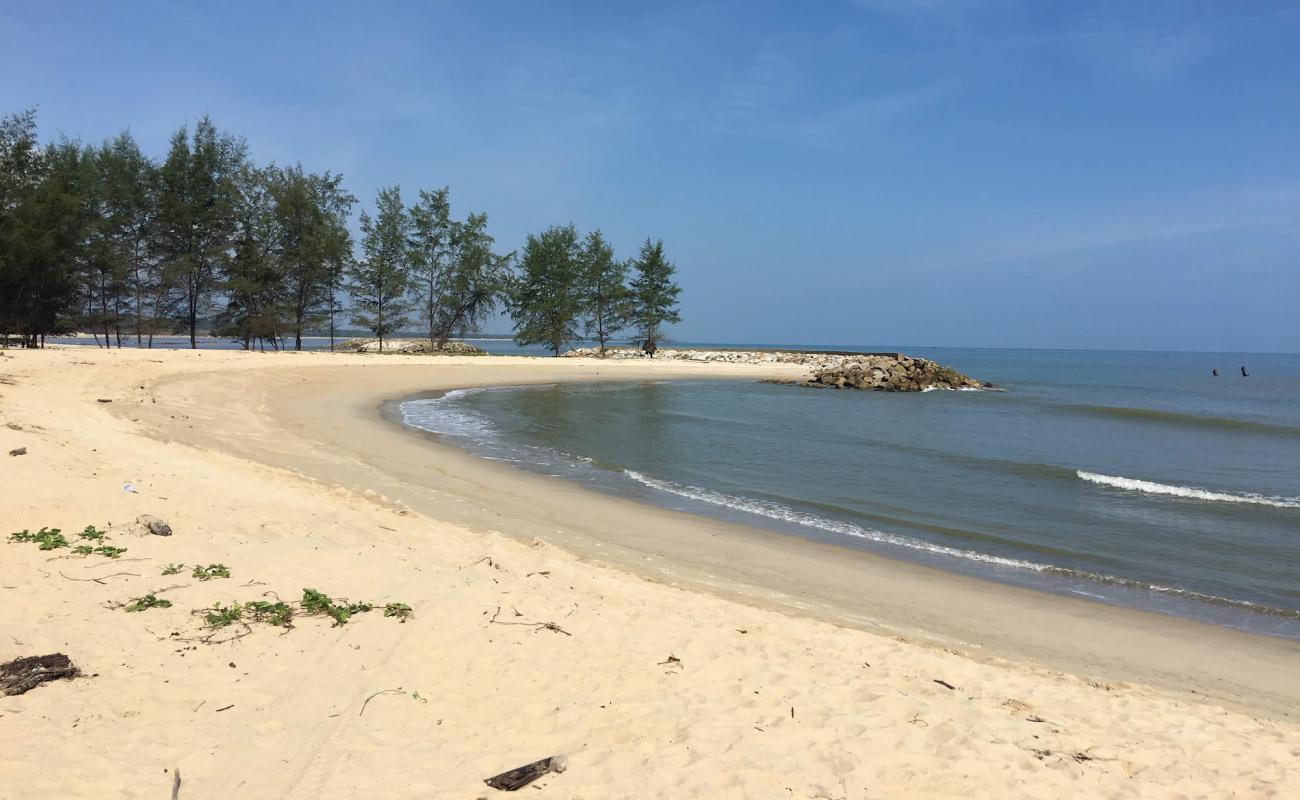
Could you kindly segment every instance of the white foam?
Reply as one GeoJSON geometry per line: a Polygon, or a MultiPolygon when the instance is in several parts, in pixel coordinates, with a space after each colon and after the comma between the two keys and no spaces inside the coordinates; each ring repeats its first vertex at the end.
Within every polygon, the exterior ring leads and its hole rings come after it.
{"type": "Polygon", "coordinates": [[[695,500],[806,527],[921,551],[1003,566],[1040,572],[1057,569],[1049,565],[985,554],[935,544],[853,524],[799,512],[776,503],[733,496],[710,490],[656,479],[631,470],[624,470],[624,475],[651,488],[695,500]]]}
{"type": "Polygon", "coordinates": [[[400,407],[404,424],[442,435],[482,441],[494,438],[495,430],[486,418],[456,402],[462,397],[486,390],[482,389],[454,389],[438,397],[404,402],[400,407]]]}
{"type": "Polygon", "coordinates": [[[1078,477],[1083,480],[1125,490],[1173,496],[1206,501],[1254,504],[1282,508],[1300,508],[1300,498],[1268,496],[1250,493],[1237,494],[1213,491],[1201,488],[1172,485],[1117,476],[1113,476],[1077,470],[1078,477]]]}

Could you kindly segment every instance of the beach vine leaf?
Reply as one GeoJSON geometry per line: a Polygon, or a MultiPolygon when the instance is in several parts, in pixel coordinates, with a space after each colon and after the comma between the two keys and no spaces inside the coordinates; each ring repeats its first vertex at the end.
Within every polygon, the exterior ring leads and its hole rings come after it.
{"type": "Polygon", "coordinates": [[[155,594],[151,593],[136,599],[125,607],[126,612],[138,612],[153,608],[166,608],[171,607],[172,603],[168,599],[158,598],[155,594]]]}
{"type": "Polygon", "coordinates": [[[191,576],[201,581],[207,581],[216,578],[230,578],[231,574],[229,568],[223,564],[210,564],[206,567],[196,565],[191,576]]]}
{"type": "Polygon", "coordinates": [[[216,629],[226,627],[240,620],[243,614],[243,607],[237,602],[225,608],[217,602],[205,615],[204,619],[208,627],[216,629]]]}
{"type": "Polygon", "coordinates": [[[38,544],[38,549],[46,551],[69,546],[69,542],[61,533],[60,529],[52,529],[44,527],[34,533],[26,529],[20,532],[11,533],[9,537],[10,541],[15,543],[24,542],[33,542],[38,544]]]}

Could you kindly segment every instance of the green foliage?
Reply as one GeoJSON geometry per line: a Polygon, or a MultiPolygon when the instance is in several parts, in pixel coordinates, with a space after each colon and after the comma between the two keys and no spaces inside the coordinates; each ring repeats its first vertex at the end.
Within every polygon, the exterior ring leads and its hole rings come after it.
{"type": "Polygon", "coordinates": [[[342,176],[327,172],[323,174],[305,173],[301,166],[275,170],[271,190],[274,203],[273,215],[276,224],[275,251],[278,260],[277,271],[284,288],[284,311],[295,337],[295,349],[302,350],[302,337],[305,327],[318,324],[330,315],[334,293],[341,283],[343,267],[351,261],[352,242],[346,221],[357,199],[342,187],[342,176]]]}
{"type": "Polygon", "coordinates": [[[462,221],[452,218],[448,188],[422,192],[415,206],[405,209],[397,186],[380,190],[373,211],[360,217],[362,259],[355,259],[348,221],[356,201],[335,173],[308,173],[300,166],[257,166],[250,161],[243,140],[221,131],[209,117],[175,131],[160,163],[144,155],[128,131],[92,147],[66,138],[42,147],[37,135],[35,110],[0,118],[0,331],[18,334],[25,345],[35,346],[47,335],[85,329],[121,347],[124,333],[137,341],[184,326],[194,347],[200,324],[215,313],[214,330],[251,347],[278,347],[290,334],[300,350],[304,334],[328,320],[332,338],[341,297],[351,299],[352,321],[368,329],[383,342],[408,326],[413,294],[430,339],[441,341],[476,330],[504,304],[513,314],[517,342],[545,345],[558,354],[584,330],[603,347],[629,325],[654,342],[677,317],[677,290],[660,245],[646,244],[629,290],[626,271],[597,231],[580,240],[572,224],[529,237],[520,275],[516,277],[514,254],[496,254],[486,214],[470,213],[462,221]]]}
{"type": "Polygon", "coordinates": [[[680,322],[678,299],[681,290],[672,280],[676,267],[665,258],[662,240],[653,242],[648,238],[641,248],[639,256],[633,263],[636,274],[631,283],[632,296],[630,317],[631,323],[641,341],[657,345],[664,340],[664,326],[680,322]]]}
{"type": "Polygon", "coordinates": [[[412,271],[412,286],[419,299],[420,316],[426,324],[430,341],[438,339],[443,313],[442,293],[449,269],[453,222],[450,217],[449,188],[445,186],[433,192],[420,189],[418,202],[408,211],[412,232],[408,254],[412,271]]]}
{"type": "Polygon", "coordinates": [[[301,349],[304,330],[328,318],[333,308],[332,298],[340,283],[342,266],[350,259],[351,239],[345,222],[356,199],[341,188],[341,176],[308,174],[299,166],[257,168],[246,164],[235,178],[240,200],[237,205],[234,256],[226,269],[223,289],[228,304],[217,317],[217,334],[238,340],[249,350],[258,341],[278,347],[280,337],[292,332],[296,349],[301,349]]]}
{"type": "Polygon", "coordinates": [[[162,279],[154,241],[156,214],[156,166],[141,152],[130,132],[123,132],[93,151],[96,176],[93,197],[96,214],[90,230],[90,245],[93,255],[83,276],[85,312],[80,325],[103,334],[106,341],[110,341],[110,331],[116,334],[120,346],[123,331],[135,336],[137,344],[142,343],[144,335],[169,329],[170,324],[159,319],[172,313],[168,295],[169,288],[162,279]]]}
{"type": "MultiPolygon", "coordinates": [[[[62,534],[60,530],[44,527],[35,532],[25,530],[9,534],[9,540],[16,543],[27,542],[37,543],[40,550],[47,551],[71,546],[69,542],[62,534]]],[[[106,545],[79,544],[72,549],[73,553],[84,557],[93,554],[99,554],[111,558],[118,558],[127,549],[106,545]]],[[[92,526],[88,527],[78,534],[79,538],[95,542],[102,542],[105,535],[92,526]]]]}
{"type": "Polygon", "coordinates": [[[486,232],[488,215],[471,213],[464,222],[453,224],[450,245],[450,260],[438,293],[434,331],[435,338],[443,342],[452,336],[463,336],[477,329],[497,308],[507,296],[511,278],[513,254],[499,255],[493,252],[494,238],[486,232]]]}
{"type": "Polygon", "coordinates": [[[184,569],[185,565],[177,563],[170,563],[162,570],[161,575],[168,576],[178,574],[184,569]]]}
{"type": "Polygon", "coordinates": [[[197,124],[191,136],[185,127],[178,129],[172,137],[168,154],[158,172],[159,189],[156,226],[157,240],[167,280],[176,286],[180,299],[179,316],[189,330],[192,347],[196,347],[198,319],[210,310],[212,296],[231,257],[238,232],[238,205],[240,201],[237,179],[246,162],[246,148],[242,140],[220,132],[209,117],[204,116],[197,124]]]}
{"type": "Polygon", "coordinates": [[[16,543],[29,542],[37,543],[40,550],[46,551],[70,546],[68,542],[59,529],[42,528],[34,533],[26,529],[20,532],[10,533],[9,540],[16,543]]]}
{"type": "Polygon", "coordinates": [[[577,232],[573,225],[551,227],[540,234],[528,236],[520,265],[520,272],[510,291],[510,308],[515,324],[515,342],[521,345],[545,344],[557,357],[565,345],[579,338],[579,317],[584,306],[583,272],[577,232]]]}
{"type": "Polygon", "coordinates": [[[330,597],[316,590],[312,589],[304,588],[302,599],[300,604],[304,612],[308,614],[324,614],[331,607],[332,602],[330,597]]]}
{"type": "Polygon", "coordinates": [[[384,617],[394,617],[403,623],[413,614],[412,610],[409,605],[402,603],[389,603],[385,606],[384,613],[384,617]]]}
{"type": "Polygon", "coordinates": [[[349,290],[355,303],[352,322],[369,330],[379,339],[382,352],[384,339],[408,325],[406,296],[410,283],[409,273],[411,221],[402,204],[399,187],[393,186],[378,191],[376,214],[374,218],[363,212],[360,219],[364,257],[348,268],[349,290]]]}
{"type": "Polygon", "coordinates": [[[233,207],[234,229],[233,257],[226,264],[222,287],[227,306],[216,316],[215,334],[239,340],[247,350],[256,341],[276,341],[286,326],[280,309],[285,299],[282,277],[278,267],[276,243],[277,231],[271,184],[276,173],[275,168],[262,169],[246,164],[232,178],[239,202],[233,207]]]}
{"type": "Polygon", "coordinates": [[[412,270],[412,286],[419,299],[420,316],[426,324],[430,340],[444,342],[452,336],[462,336],[472,331],[492,314],[505,296],[509,281],[512,255],[501,256],[493,253],[494,238],[487,233],[487,215],[470,213],[464,222],[452,221],[450,214],[449,189],[444,187],[434,192],[420,191],[418,202],[409,212],[413,234],[409,254],[412,270]]]}
{"type": "Polygon", "coordinates": [[[583,323],[587,337],[597,341],[602,357],[610,340],[628,325],[632,296],[627,284],[628,265],[615,259],[613,249],[604,239],[600,231],[594,231],[587,236],[580,253],[584,298],[583,323]]]}
{"type": "Polygon", "coordinates": [[[216,578],[230,578],[231,574],[229,568],[223,564],[210,564],[206,567],[196,565],[191,576],[201,581],[206,581],[216,578]]]}
{"type": "Polygon", "coordinates": [[[244,604],[243,609],[250,614],[254,621],[263,622],[282,627],[290,627],[290,623],[293,616],[293,609],[284,602],[253,601],[244,604]]]}
{"type": "Polygon", "coordinates": [[[89,525],[77,535],[82,539],[87,539],[99,542],[103,541],[105,533],[96,529],[94,525],[89,525]]]}
{"type": "Polygon", "coordinates": [[[370,603],[363,603],[341,604],[334,604],[327,613],[334,621],[335,626],[340,626],[346,623],[349,618],[355,614],[367,612],[371,611],[373,607],[370,603]]]}
{"type": "Polygon", "coordinates": [[[125,607],[126,612],[138,612],[153,608],[167,608],[172,606],[171,601],[165,599],[157,598],[155,594],[151,593],[136,599],[125,607]]]}
{"type": "Polygon", "coordinates": [[[346,623],[350,617],[356,614],[368,612],[374,608],[372,604],[362,602],[356,603],[336,602],[327,595],[314,589],[304,588],[302,600],[300,604],[304,613],[310,615],[323,615],[331,617],[334,621],[335,626],[340,626],[346,623]]]}
{"type": "Polygon", "coordinates": [[[215,629],[226,627],[242,619],[244,607],[237,603],[224,607],[218,603],[204,615],[205,624],[209,627],[215,629]]]}
{"type": "Polygon", "coordinates": [[[27,346],[35,346],[41,337],[69,329],[69,316],[78,304],[78,273],[88,257],[86,245],[93,212],[90,195],[94,179],[93,163],[79,143],[65,139],[42,149],[37,139],[34,109],[0,119],[0,332],[17,333],[27,346]]]}

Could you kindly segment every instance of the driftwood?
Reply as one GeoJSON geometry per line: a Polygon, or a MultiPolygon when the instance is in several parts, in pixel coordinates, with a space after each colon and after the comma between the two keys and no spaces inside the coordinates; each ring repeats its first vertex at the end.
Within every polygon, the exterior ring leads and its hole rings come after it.
{"type": "Polygon", "coordinates": [[[175,768],[173,774],[173,783],[171,795],[171,800],[178,800],[182,781],[179,768],[175,768]]]}
{"type": "Polygon", "coordinates": [[[33,656],[17,659],[0,665],[0,688],[4,695],[20,695],[44,682],[64,678],[72,678],[78,675],[79,671],[66,655],[58,653],[41,656],[33,656]]]}
{"type": "Polygon", "coordinates": [[[552,756],[508,771],[484,780],[488,786],[503,791],[515,791],[529,784],[548,773],[562,773],[565,769],[565,762],[561,756],[552,756]]]}
{"type": "MultiPolygon", "coordinates": [[[[489,624],[507,625],[514,625],[531,627],[538,631],[545,629],[571,637],[573,635],[553,622],[516,622],[500,621],[497,619],[501,611],[501,607],[497,606],[495,612],[489,621],[489,624]]],[[[524,616],[516,609],[512,609],[516,617],[524,616]]]]}
{"type": "Polygon", "coordinates": [[[21,456],[27,454],[27,447],[18,447],[20,448],[13,449],[8,452],[11,457],[17,456],[21,456]]]}
{"type": "Polygon", "coordinates": [[[399,689],[387,689],[376,692],[366,698],[359,712],[359,716],[363,715],[370,701],[381,695],[388,694],[400,694],[404,693],[402,689],[398,688],[399,689]]]}

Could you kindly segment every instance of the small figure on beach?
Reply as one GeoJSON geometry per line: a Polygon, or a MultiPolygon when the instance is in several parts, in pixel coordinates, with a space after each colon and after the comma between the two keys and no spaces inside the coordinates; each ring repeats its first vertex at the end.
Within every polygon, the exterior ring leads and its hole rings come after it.
{"type": "Polygon", "coordinates": [[[657,345],[653,339],[647,339],[643,341],[642,349],[645,354],[651,358],[653,358],[657,349],[657,345]]]}
{"type": "Polygon", "coordinates": [[[1244,365],[1239,369],[1241,369],[1241,373],[1242,377],[1249,377],[1249,373],[1244,365]]]}

